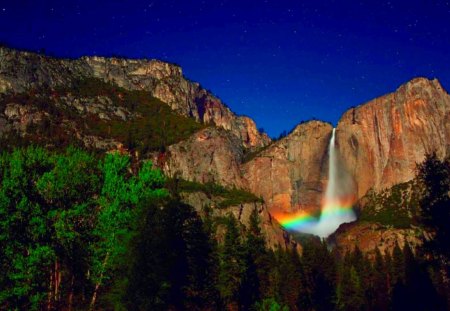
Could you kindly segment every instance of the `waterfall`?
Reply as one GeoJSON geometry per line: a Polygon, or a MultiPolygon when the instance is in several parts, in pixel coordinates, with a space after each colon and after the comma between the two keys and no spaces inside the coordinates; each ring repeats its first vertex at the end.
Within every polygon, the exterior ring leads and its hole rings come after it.
{"type": "Polygon", "coordinates": [[[335,141],[335,128],[333,128],[332,133],[332,134],[329,145],[329,161],[328,178],[328,182],[326,190],[325,197],[326,200],[333,199],[333,197],[337,196],[336,190],[337,178],[337,165],[338,167],[337,159],[335,141]]]}
{"type": "Polygon", "coordinates": [[[296,228],[297,231],[314,234],[324,238],[336,231],[341,224],[354,221],[356,217],[353,211],[352,206],[354,199],[354,188],[352,179],[345,170],[339,158],[339,154],[336,148],[336,131],[334,127],[333,129],[329,145],[329,158],[328,181],[322,205],[320,218],[306,222],[305,225],[296,228]]]}

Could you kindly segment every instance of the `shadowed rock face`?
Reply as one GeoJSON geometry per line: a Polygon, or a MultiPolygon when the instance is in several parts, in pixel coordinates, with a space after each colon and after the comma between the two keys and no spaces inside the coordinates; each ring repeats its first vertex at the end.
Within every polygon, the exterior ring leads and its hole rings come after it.
{"type": "Polygon", "coordinates": [[[377,191],[410,180],[414,177],[416,163],[422,162],[426,153],[436,151],[440,157],[448,156],[450,149],[450,97],[436,79],[432,81],[422,78],[417,78],[403,85],[395,92],[381,97],[346,112],[339,122],[337,129],[337,143],[343,159],[357,186],[357,196],[361,197],[371,188],[377,191]]]}
{"type": "Polygon", "coordinates": [[[250,118],[236,116],[222,101],[204,89],[197,83],[188,80],[182,75],[182,70],[179,66],[155,60],[110,58],[98,57],[83,57],[75,60],[53,58],[37,54],[0,47],[0,94],[11,91],[20,93],[30,89],[51,88],[60,85],[70,87],[75,81],[88,77],[96,77],[108,82],[112,82],[126,89],[148,91],[155,97],[166,103],[174,110],[183,115],[188,116],[205,123],[210,123],[222,128],[229,130],[242,141],[243,146],[247,148],[255,148],[264,146],[270,143],[270,139],[265,133],[259,133],[255,124],[250,118]]]}
{"type": "Polygon", "coordinates": [[[212,182],[227,186],[243,188],[244,184],[240,174],[239,165],[242,159],[243,149],[238,138],[226,131],[216,128],[211,127],[198,132],[186,140],[168,147],[166,153],[158,155],[159,157],[158,162],[168,176],[173,176],[177,174],[184,179],[203,183],[212,182]]]}
{"type": "Polygon", "coordinates": [[[311,121],[306,123],[298,125],[292,133],[271,145],[252,160],[242,166],[242,170],[250,191],[263,197],[270,210],[278,210],[288,212],[303,210],[318,209],[327,176],[327,150],[332,128],[330,124],[319,121],[311,121]]]}

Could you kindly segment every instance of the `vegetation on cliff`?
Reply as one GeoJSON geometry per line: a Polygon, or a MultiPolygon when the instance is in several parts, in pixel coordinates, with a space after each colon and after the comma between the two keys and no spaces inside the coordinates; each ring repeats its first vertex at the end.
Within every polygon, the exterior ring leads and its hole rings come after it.
{"type": "Polygon", "coordinates": [[[75,81],[71,87],[58,87],[53,90],[48,89],[44,92],[31,90],[25,93],[11,94],[0,97],[0,110],[4,110],[9,103],[28,108],[32,112],[43,112],[39,119],[32,120],[22,134],[13,131],[1,138],[3,147],[33,144],[47,145],[63,148],[69,145],[75,145],[84,146],[83,137],[93,135],[105,140],[112,139],[123,143],[126,148],[143,152],[164,150],[168,146],[185,139],[205,126],[192,119],[176,113],[168,105],[153,97],[150,92],[137,90],[128,90],[96,78],[87,78],[75,81]],[[79,103],[77,108],[74,103],[79,103]]]}
{"type": "Polygon", "coordinates": [[[359,211],[359,221],[375,222],[385,226],[390,226],[401,229],[409,228],[413,225],[420,226],[420,208],[419,201],[422,193],[421,186],[416,179],[408,182],[395,185],[388,189],[378,192],[371,191],[362,198],[359,203],[361,207],[359,211]]]}
{"type": "Polygon", "coordinates": [[[228,188],[215,183],[210,182],[202,184],[203,183],[176,178],[174,179],[168,179],[167,185],[173,194],[186,192],[188,193],[199,192],[203,193],[209,198],[216,198],[220,201],[217,206],[219,208],[224,208],[245,203],[262,202],[264,201],[255,195],[245,190],[236,188],[228,188]]]}

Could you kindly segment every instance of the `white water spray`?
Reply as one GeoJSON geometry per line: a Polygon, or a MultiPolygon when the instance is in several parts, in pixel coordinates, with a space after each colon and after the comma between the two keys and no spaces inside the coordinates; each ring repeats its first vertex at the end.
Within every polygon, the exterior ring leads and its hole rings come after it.
{"type": "Polygon", "coordinates": [[[354,189],[352,180],[339,161],[339,155],[335,143],[335,128],[333,128],[332,134],[329,145],[329,161],[328,182],[322,206],[321,215],[318,222],[313,223],[309,226],[302,228],[302,232],[314,234],[323,237],[327,237],[335,231],[342,224],[356,220],[356,216],[351,208],[351,204],[353,203],[353,189],[354,189]]]}

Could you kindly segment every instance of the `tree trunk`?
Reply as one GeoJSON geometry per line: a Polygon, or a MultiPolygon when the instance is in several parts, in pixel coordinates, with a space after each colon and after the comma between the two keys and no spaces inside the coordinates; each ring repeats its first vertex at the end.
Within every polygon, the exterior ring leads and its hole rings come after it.
{"type": "Polygon", "coordinates": [[[70,286],[69,294],[68,299],[68,311],[72,311],[73,301],[73,291],[74,279],[74,275],[72,275],[70,286]]]}
{"type": "Polygon", "coordinates": [[[52,308],[53,290],[53,272],[54,274],[53,268],[50,269],[49,278],[49,288],[47,300],[47,310],[51,310],[52,308]]]}
{"type": "Polygon", "coordinates": [[[104,260],[102,264],[102,269],[100,274],[99,279],[95,285],[94,291],[92,297],[89,310],[94,310],[95,305],[97,297],[98,290],[100,286],[104,273],[109,256],[109,252],[107,252],[107,253],[104,260]]]}
{"type": "Polygon", "coordinates": [[[61,281],[61,275],[59,267],[59,263],[57,259],[56,258],[55,265],[55,278],[54,276],[55,282],[54,300],[55,302],[59,301],[59,288],[61,281]]]}

